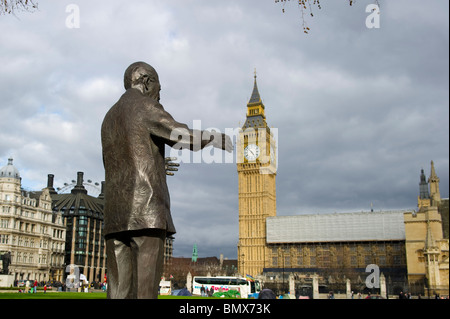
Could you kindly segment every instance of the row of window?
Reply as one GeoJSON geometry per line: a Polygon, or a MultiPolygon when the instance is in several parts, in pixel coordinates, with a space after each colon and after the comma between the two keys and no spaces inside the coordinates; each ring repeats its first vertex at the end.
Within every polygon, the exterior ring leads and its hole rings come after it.
{"type": "Polygon", "coordinates": [[[310,245],[273,247],[271,249],[272,254],[275,255],[279,254],[284,255],[288,254],[299,255],[297,254],[306,255],[313,255],[322,253],[335,254],[342,254],[347,253],[351,254],[364,253],[374,252],[383,253],[387,251],[396,252],[400,252],[405,247],[399,243],[393,243],[391,244],[377,244],[369,245],[371,244],[357,245],[347,245],[339,246],[327,244],[310,245]]]}
{"type": "MultiPolygon", "coordinates": [[[[39,247],[37,247],[37,243],[36,243],[34,238],[32,238],[21,236],[13,236],[6,234],[0,234],[0,243],[3,244],[7,244],[16,245],[20,247],[35,248],[41,248],[45,249],[49,248],[49,244],[48,240],[43,239],[39,240],[39,247]],[[10,241],[11,238],[11,243],[10,241]]],[[[64,242],[53,242],[52,240],[51,246],[52,250],[61,251],[64,249],[64,242]]]]}
{"type": "MultiPolygon", "coordinates": [[[[22,221],[12,220],[12,229],[27,233],[31,233],[33,234],[37,233],[50,235],[49,233],[50,227],[46,225],[42,225],[31,223],[24,222],[22,221]]],[[[52,234],[54,238],[63,238],[65,233],[63,229],[53,229],[52,234]]],[[[5,229],[10,229],[10,219],[2,218],[0,221],[0,228],[5,229]]]]}
{"type": "MultiPolygon", "coordinates": [[[[39,254],[27,252],[22,252],[18,251],[20,252],[12,252],[11,257],[11,262],[16,264],[19,263],[26,263],[33,264],[37,262],[39,264],[47,264],[48,258],[47,254],[39,254]]],[[[54,265],[63,265],[64,261],[64,256],[62,255],[51,255],[50,258],[50,262],[54,265]]]]}
{"type": "MultiPolygon", "coordinates": [[[[281,267],[285,268],[296,267],[329,267],[335,263],[341,265],[343,264],[343,258],[337,258],[337,260],[333,260],[328,256],[321,257],[311,256],[298,256],[294,258],[289,256],[282,258],[272,257],[272,263],[271,267],[281,267]]],[[[362,257],[354,256],[349,256],[349,265],[354,267],[364,265],[372,264],[376,264],[380,266],[395,265],[401,265],[405,264],[404,258],[400,255],[395,255],[391,256],[391,260],[388,260],[387,256],[382,255],[378,256],[367,255],[362,257]]]]}
{"type": "MultiPolygon", "coordinates": [[[[37,207],[36,203],[36,199],[34,199],[27,197],[23,197],[21,202],[24,205],[35,207],[37,207]]],[[[8,202],[12,201],[12,195],[8,194],[4,194],[3,199],[8,202]]],[[[50,205],[51,204],[42,202],[41,205],[41,207],[46,209],[50,209],[50,205]]],[[[20,201],[20,197],[18,196],[14,196],[14,201],[15,203],[19,203],[20,201]]],[[[48,195],[45,195],[45,199],[48,200],[48,195]]]]}
{"type": "MultiPolygon", "coordinates": [[[[43,221],[44,222],[52,222],[52,217],[53,217],[52,213],[48,212],[48,213],[41,212],[39,213],[22,209],[20,207],[2,206],[1,211],[2,213],[7,214],[11,213],[13,212],[15,216],[20,216],[33,219],[39,219],[43,221]]],[[[57,220],[55,221],[59,224],[62,224],[62,218],[61,216],[57,216],[57,220]]]]}
{"type": "MultiPolygon", "coordinates": [[[[86,209],[80,207],[78,210],[77,215],[80,217],[88,217],[101,218],[101,214],[99,212],[88,209],[90,210],[86,210],[86,209]]],[[[59,211],[64,212],[65,217],[66,216],[68,215],[70,216],[75,214],[75,210],[74,207],[71,207],[70,210],[66,210],[65,207],[64,207],[59,210],[59,211]]]]}

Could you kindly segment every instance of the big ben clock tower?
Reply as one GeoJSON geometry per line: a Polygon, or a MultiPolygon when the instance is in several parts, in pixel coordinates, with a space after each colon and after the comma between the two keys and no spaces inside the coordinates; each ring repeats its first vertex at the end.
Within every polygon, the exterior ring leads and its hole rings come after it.
{"type": "Polygon", "coordinates": [[[262,273],[266,262],[266,217],[276,216],[276,148],[274,134],[266,123],[265,108],[258,91],[255,72],[254,88],[250,99],[247,105],[246,121],[240,132],[237,147],[237,165],[239,189],[239,232],[238,255],[238,269],[240,274],[244,276],[248,275],[256,276],[262,273]]]}

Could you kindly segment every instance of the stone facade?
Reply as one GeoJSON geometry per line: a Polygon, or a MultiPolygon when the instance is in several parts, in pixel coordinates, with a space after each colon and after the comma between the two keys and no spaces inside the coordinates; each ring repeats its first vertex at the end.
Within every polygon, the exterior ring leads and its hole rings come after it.
{"type": "MultiPolygon", "coordinates": [[[[315,274],[320,274],[322,282],[334,277],[350,278],[363,283],[365,267],[370,264],[378,265],[386,279],[388,290],[392,291],[392,286],[396,285],[398,289],[418,294],[434,294],[449,295],[449,270],[448,265],[449,239],[448,223],[449,225],[448,199],[441,199],[439,188],[439,180],[432,161],[430,176],[427,180],[422,169],[420,178],[418,202],[418,211],[404,211],[394,223],[386,222],[377,233],[386,236],[361,239],[356,238],[346,230],[354,221],[333,220],[339,230],[326,234],[325,239],[313,240],[309,238],[293,241],[271,242],[269,219],[276,218],[276,162],[273,137],[266,123],[265,108],[258,91],[255,74],[254,88],[247,106],[247,117],[237,142],[237,165],[239,188],[239,223],[238,270],[241,275],[261,276],[263,280],[280,277],[285,281],[290,273],[295,273],[298,278],[315,274]],[[393,224],[404,234],[400,237],[392,238],[388,233],[393,224]],[[264,156],[270,156],[270,160],[264,160],[264,156]]],[[[279,232],[284,235],[288,234],[299,233],[299,227],[288,227],[279,232]]],[[[361,229],[373,230],[373,222],[367,220],[361,229]]],[[[372,212],[367,212],[368,216],[377,214],[372,212]]],[[[304,228],[302,235],[309,232],[304,228]]]]}
{"type": "MultiPolygon", "coordinates": [[[[53,186],[53,174],[48,174],[47,187],[39,191],[26,191],[22,189],[20,176],[19,172],[10,159],[8,164],[0,169],[0,256],[10,253],[11,257],[9,268],[9,276],[13,276],[15,282],[22,280],[37,280],[41,282],[55,281],[64,282],[71,268],[67,266],[77,267],[80,274],[84,275],[89,282],[103,282],[107,275],[106,262],[106,253],[103,232],[103,211],[104,199],[102,191],[98,197],[89,196],[83,184],[83,172],[78,172],[77,181],[70,193],[57,193],[53,186]]],[[[173,253],[173,245],[174,237],[167,237],[165,243],[164,264],[169,266],[173,253]]],[[[3,273],[2,262],[0,263],[0,273],[3,273]]]]}
{"type": "Polygon", "coordinates": [[[421,174],[421,181],[420,186],[421,190],[418,200],[418,212],[405,213],[406,252],[407,256],[408,280],[411,287],[419,291],[423,291],[428,295],[440,294],[445,295],[449,295],[449,250],[448,223],[444,224],[442,220],[445,213],[448,219],[448,199],[444,200],[440,199],[439,184],[439,179],[436,175],[433,162],[431,162],[431,172],[427,184],[423,170],[421,174]],[[443,210],[439,210],[440,207],[447,207],[447,211],[443,210]],[[447,205],[443,205],[446,200],[447,205]]]}
{"type": "Polygon", "coordinates": [[[258,91],[255,74],[254,86],[251,98],[247,105],[247,116],[246,121],[239,135],[237,147],[237,154],[238,162],[237,166],[239,189],[239,231],[238,254],[238,265],[239,273],[243,276],[249,275],[254,276],[262,273],[266,256],[266,226],[265,221],[267,217],[276,216],[276,173],[275,142],[271,131],[266,122],[265,115],[265,107],[262,102],[258,91]]]}
{"type": "Polygon", "coordinates": [[[15,280],[35,280],[39,282],[56,281],[62,281],[64,274],[64,256],[66,229],[61,214],[53,214],[51,196],[49,190],[45,188],[39,192],[32,192],[24,191],[21,187],[21,179],[17,169],[12,165],[12,159],[9,159],[8,165],[0,169],[0,254],[11,253],[11,262],[9,266],[9,274],[13,275],[15,280]]]}

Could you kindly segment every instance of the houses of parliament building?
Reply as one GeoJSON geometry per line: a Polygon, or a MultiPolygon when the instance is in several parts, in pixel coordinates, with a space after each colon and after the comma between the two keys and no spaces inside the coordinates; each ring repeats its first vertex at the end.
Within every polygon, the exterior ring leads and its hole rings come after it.
{"type": "MultiPolygon", "coordinates": [[[[355,212],[326,214],[304,214],[293,216],[277,216],[276,207],[277,146],[276,130],[269,127],[266,120],[265,107],[260,96],[255,75],[253,90],[247,105],[246,120],[239,134],[237,148],[238,197],[239,203],[239,238],[237,250],[238,274],[266,278],[286,278],[293,274],[298,281],[308,282],[311,275],[319,275],[323,283],[329,284],[346,278],[357,284],[365,281],[367,265],[377,265],[391,287],[414,293],[449,295],[449,200],[440,198],[439,179],[432,161],[428,180],[423,169],[420,175],[417,210],[355,212]]],[[[64,281],[67,265],[76,264],[89,281],[103,281],[106,273],[106,255],[103,234],[103,193],[96,197],[89,196],[83,185],[83,172],[78,172],[76,184],[69,194],[58,194],[53,187],[53,175],[49,175],[47,187],[38,192],[29,192],[21,189],[21,176],[10,158],[7,165],[0,169],[0,254],[2,261],[9,260],[9,267],[5,270],[5,262],[1,263],[0,274],[11,274],[15,280],[64,281]]],[[[172,254],[173,238],[167,238],[166,243],[166,262],[172,254]]]]}
{"type": "Polygon", "coordinates": [[[423,169],[420,178],[420,182],[417,211],[400,210],[396,211],[335,213],[331,214],[305,214],[293,216],[276,216],[276,141],[266,121],[265,108],[260,96],[255,75],[253,91],[247,106],[246,120],[239,137],[237,148],[237,166],[239,190],[239,219],[238,272],[244,276],[248,275],[264,279],[282,277],[283,282],[288,275],[293,274],[299,280],[307,280],[312,274],[317,274],[327,283],[348,278],[354,283],[364,283],[367,265],[377,265],[391,287],[397,287],[397,291],[407,291],[418,294],[429,294],[438,293],[448,296],[449,286],[448,253],[449,249],[448,224],[449,214],[448,199],[441,199],[439,189],[439,179],[436,174],[433,161],[431,164],[431,172],[427,182],[423,169]]]}

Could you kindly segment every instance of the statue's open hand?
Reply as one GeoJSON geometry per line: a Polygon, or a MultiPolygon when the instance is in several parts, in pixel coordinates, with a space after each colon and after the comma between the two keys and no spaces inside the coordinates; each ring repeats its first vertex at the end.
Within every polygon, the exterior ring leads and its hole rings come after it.
{"type": "Polygon", "coordinates": [[[227,135],[223,134],[223,142],[224,148],[222,148],[228,152],[231,152],[233,149],[233,144],[230,137],[227,135]]]}
{"type": "Polygon", "coordinates": [[[212,145],[217,148],[230,152],[233,150],[233,145],[231,139],[228,135],[221,133],[217,132],[213,129],[210,134],[213,136],[212,145]]]}
{"type": "Polygon", "coordinates": [[[175,174],[171,172],[178,171],[178,167],[181,165],[178,163],[171,162],[177,160],[177,158],[175,157],[166,157],[165,160],[165,167],[166,175],[172,176],[175,174]]]}

